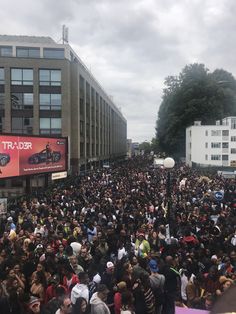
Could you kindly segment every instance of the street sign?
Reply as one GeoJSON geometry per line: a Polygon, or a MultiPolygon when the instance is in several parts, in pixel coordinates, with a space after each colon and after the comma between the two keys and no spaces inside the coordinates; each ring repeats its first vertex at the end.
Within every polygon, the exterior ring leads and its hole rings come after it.
{"type": "Polygon", "coordinates": [[[67,177],[67,171],[62,172],[52,173],[51,179],[54,180],[65,178],[67,177]]]}
{"type": "Polygon", "coordinates": [[[223,200],[224,196],[224,193],[220,191],[216,191],[214,194],[215,199],[218,201],[219,201],[223,200]]]}

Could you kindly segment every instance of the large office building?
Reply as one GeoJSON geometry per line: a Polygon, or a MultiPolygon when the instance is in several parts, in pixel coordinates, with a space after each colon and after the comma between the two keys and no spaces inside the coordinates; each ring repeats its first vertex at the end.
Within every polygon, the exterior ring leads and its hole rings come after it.
{"type": "Polygon", "coordinates": [[[73,50],[68,43],[64,44],[58,44],[48,37],[18,36],[11,36],[1,35],[0,40],[0,133],[7,133],[50,136],[66,136],[69,140],[69,171],[78,172],[92,166],[96,167],[104,161],[118,158],[126,155],[127,122],[123,115],[73,50]]]}
{"type": "Polygon", "coordinates": [[[194,125],[187,128],[186,131],[186,163],[191,166],[195,164],[202,166],[230,167],[236,167],[236,117],[227,117],[220,121],[216,121],[216,125],[201,125],[201,121],[195,121],[194,125]]]}

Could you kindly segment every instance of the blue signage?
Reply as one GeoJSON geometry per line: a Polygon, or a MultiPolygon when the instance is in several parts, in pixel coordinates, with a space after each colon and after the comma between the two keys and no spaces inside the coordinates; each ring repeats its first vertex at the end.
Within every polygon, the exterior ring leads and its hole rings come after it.
{"type": "Polygon", "coordinates": [[[214,195],[216,200],[219,201],[223,200],[224,196],[224,193],[220,191],[217,191],[217,193],[216,191],[214,195]]]}

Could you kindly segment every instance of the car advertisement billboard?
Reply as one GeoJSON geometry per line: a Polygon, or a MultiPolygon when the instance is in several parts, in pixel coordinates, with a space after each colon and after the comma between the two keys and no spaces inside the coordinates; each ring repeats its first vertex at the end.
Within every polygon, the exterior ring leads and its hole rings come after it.
{"type": "Polygon", "coordinates": [[[18,176],[43,173],[64,171],[67,170],[67,138],[59,138],[37,137],[24,136],[6,135],[0,135],[0,178],[4,178],[18,176]]]}

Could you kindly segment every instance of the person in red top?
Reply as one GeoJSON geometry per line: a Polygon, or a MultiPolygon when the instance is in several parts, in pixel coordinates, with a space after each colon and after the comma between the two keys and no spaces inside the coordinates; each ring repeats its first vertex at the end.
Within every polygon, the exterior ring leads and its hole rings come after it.
{"type": "MultiPolygon", "coordinates": [[[[58,275],[54,275],[51,279],[50,282],[51,282],[49,286],[47,287],[45,295],[45,303],[47,304],[49,301],[57,296],[56,293],[56,289],[58,286],[60,282],[60,279],[58,275]]],[[[64,294],[66,294],[68,293],[68,289],[62,285],[60,285],[64,290],[65,291],[64,294]]]]}
{"type": "Polygon", "coordinates": [[[122,281],[117,284],[118,291],[115,293],[114,298],[114,302],[115,314],[120,314],[121,312],[122,301],[121,299],[122,293],[126,291],[127,290],[127,286],[125,281],[122,281]]]}
{"type": "Polygon", "coordinates": [[[70,294],[73,287],[78,283],[79,283],[79,280],[76,274],[74,274],[72,269],[70,265],[65,265],[63,269],[64,274],[63,281],[63,286],[68,290],[69,294],[70,294]]]}

